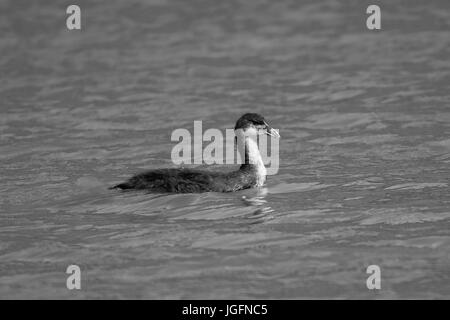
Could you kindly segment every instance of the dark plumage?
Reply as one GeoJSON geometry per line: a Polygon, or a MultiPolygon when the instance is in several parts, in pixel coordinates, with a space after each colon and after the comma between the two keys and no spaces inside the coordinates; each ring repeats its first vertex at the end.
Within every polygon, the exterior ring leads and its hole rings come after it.
{"type": "Polygon", "coordinates": [[[228,173],[203,171],[196,169],[179,168],[161,169],[152,170],[135,175],[127,181],[112,188],[127,189],[145,189],[157,192],[190,193],[196,193],[212,191],[219,192],[231,192],[252,187],[256,185],[256,180],[252,167],[243,165],[239,170],[228,173]]]}
{"type": "MultiPolygon", "coordinates": [[[[262,162],[254,163],[248,163],[248,152],[258,153],[253,157],[261,157],[257,149],[246,148],[246,163],[241,165],[239,170],[230,172],[212,172],[204,170],[181,168],[158,169],[145,172],[135,175],[125,182],[115,186],[109,189],[144,189],[156,192],[195,193],[212,191],[219,192],[232,192],[257,186],[264,184],[266,171],[262,162]]],[[[267,134],[271,135],[280,136],[267,123],[261,115],[254,113],[247,113],[240,118],[236,123],[235,130],[241,129],[245,131],[250,128],[254,128],[258,130],[264,129],[267,134]]]]}

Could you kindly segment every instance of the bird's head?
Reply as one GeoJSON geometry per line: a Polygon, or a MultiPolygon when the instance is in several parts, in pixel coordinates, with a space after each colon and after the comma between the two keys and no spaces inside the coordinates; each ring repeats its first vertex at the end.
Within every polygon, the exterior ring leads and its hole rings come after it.
{"type": "Polygon", "coordinates": [[[234,130],[242,130],[245,135],[257,135],[266,134],[274,137],[279,138],[280,136],[277,130],[273,129],[261,115],[256,113],[246,113],[237,120],[234,130]]]}

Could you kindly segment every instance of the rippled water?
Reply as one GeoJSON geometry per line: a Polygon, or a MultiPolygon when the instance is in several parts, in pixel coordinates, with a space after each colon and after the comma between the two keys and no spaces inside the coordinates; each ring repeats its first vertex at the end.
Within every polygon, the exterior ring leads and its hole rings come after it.
{"type": "Polygon", "coordinates": [[[0,177],[0,298],[428,298],[450,298],[450,215],[449,184],[450,144],[450,6],[448,1],[377,1],[382,11],[382,31],[368,31],[365,26],[367,1],[189,1],[77,1],[82,10],[82,30],[69,32],[65,27],[66,5],[61,1],[0,1],[0,177]],[[143,169],[170,166],[171,132],[178,127],[192,130],[194,120],[204,120],[204,127],[228,129],[242,113],[249,111],[261,112],[281,132],[279,173],[268,178],[266,189],[224,194],[153,195],[140,192],[126,194],[106,188],[143,169]],[[67,291],[65,270],[70,263],[79,265],[82,272],[82,290],[67,291]],[[366,289],[366,267],[372,264],[381,266],[381,291],[366,289]]]}

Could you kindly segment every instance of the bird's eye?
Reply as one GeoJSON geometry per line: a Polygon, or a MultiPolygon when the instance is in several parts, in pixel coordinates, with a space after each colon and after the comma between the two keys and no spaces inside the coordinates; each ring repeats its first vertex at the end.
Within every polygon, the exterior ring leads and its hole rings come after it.
{"type": "Polygon", "coordinates": [[[264,125],[256,125],[255,127],[259,135],[260,133],[261,135],[266,133],[266,126],[264,125]]]}

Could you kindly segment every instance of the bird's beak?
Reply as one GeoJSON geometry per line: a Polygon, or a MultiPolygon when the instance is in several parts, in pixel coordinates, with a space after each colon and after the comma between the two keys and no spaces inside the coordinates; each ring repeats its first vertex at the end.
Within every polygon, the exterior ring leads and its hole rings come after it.
{"type": "Polygon", "coordinates": [[[276,138],[280,138],[280,133],[279,135],[278,130],[276,130],[271,127],[266,123],[266,134],[268,135],[276,138]]]}

